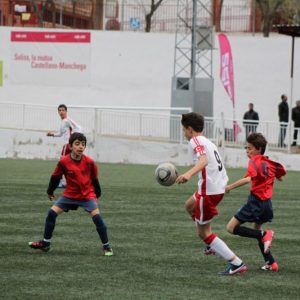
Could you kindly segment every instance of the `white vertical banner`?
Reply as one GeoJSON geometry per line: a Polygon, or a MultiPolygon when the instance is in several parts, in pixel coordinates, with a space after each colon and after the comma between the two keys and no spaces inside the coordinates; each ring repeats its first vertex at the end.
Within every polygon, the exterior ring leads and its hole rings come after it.
{"type": "Polygon", "coordinates": [[[90,83],[90,69],[91,37],[90,32],[68,32],[30,31],[11,31],[11,55],[10,59],[11,67],[11,74],[10,79],[13,84],[32,84],[62,86],[88,86],[90,83]]]}

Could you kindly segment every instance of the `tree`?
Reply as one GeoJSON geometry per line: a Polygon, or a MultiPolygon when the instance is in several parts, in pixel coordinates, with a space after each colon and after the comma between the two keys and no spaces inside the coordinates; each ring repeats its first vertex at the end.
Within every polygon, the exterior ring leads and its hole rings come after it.
{"type": "Polygon", "coordinates": [[[274,18],[276,13],[286,0],[255,0],[258,5],[261,11],[262,15],[263,28],[262,29],[263,35],[264,37],[268,37],[270,32],[273,21],[274,18]]]}
{"type": "MultiPolygon", "coordinates": [[[[43,2],[39,5],[36,2],[36,0],[30,0],[31,3],[33,7],[35,13],[37,17],[39,27],[43,27],[43,23],[45,10],[49,7],[50,7],[53,12],[53,7],[55,7],[53,0],[47,0],[43,2]]],[[[51,21],[54,23],[53,20],[51,21]]],[[[52,18],[53,19],[53,15],[52,18]]]]}
{"type": "Polygon", "coordinates": [[[214,15],[215,25],[216,31],[218,32],[222,31],[221,26],[221,21],[222,9],[224,1],[225,0],[220,0],[218,1],[214,1],[214,5],[217,6],[214,8],[214,12],[215,16],[214,15]],[[218,7],[217,5],[218,3],[218,7]]]}
{"type": "Polygon", "coordinates": [[[300,1],[298,0],[285,0],[285,2],[281,9],[280,14],[281,23],[282,23],[282,19],[286,21],[284,22],[287,24],[300,24],[300,1]]]}
{"type": "Polygon", "coordinates": [[[103,29],[103,22],[104,4],[104,0],[93,0],[93,16],[92,20],[93,20],[92,28],[95,29],[103,29]]]}
{"type": "Polygon", "coordinates": [[[150,12],[145,15],[145,20],[146,24],[145,28],[145,32],[149,32],[151,31],[151,27],[152,17],[155,12],[161,4],[163,1],[164,0],[159,0],[159,1],[155,3],[155,0],[151,0],[150,11],[150,12]]]}

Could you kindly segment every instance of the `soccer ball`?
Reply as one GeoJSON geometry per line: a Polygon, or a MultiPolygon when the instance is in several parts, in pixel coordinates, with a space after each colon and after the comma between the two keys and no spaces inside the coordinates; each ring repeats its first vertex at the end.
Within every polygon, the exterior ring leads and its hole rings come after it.
{"type": "Polygon", "coordinates": [[[155,177],[158,183],[164,186],[170,186],[174,184],[178,175],[178,173],[175,166],[171,163],[161,163],[163,164],[159,164],[155,171],[155,177]]]}

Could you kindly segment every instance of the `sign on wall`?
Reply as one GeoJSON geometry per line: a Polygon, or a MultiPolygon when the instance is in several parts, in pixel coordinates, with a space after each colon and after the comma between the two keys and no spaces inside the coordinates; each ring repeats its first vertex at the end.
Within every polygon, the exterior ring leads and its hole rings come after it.
{"type": "Polygon", "coordinates": [[[90,52],[91,38],[89,32],[60,32],[30,31],[11,31],[11,55],[10,59],[11,65],[11,74],[10,79],[12,83],[21,84],[63,85],[84,86],[89,85],[90,81],[90,52]]]}

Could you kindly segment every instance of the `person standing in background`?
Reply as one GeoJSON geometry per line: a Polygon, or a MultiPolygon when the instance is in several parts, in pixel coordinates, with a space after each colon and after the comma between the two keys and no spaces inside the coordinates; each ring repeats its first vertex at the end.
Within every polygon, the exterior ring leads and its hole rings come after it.
{"type": "MultiPolygon", "coordinates": [[[[80,125],[74,121],[69,117],[68,118],[67,107],[65,104],[60,104],[58,107],[58,113],[61,119],[61,123],[60,128],[58,132],[49,131],[46,136],[59,137],[63,137],[64,143],[63,147],[61,151],[61,156],[67,155],[67,154],[71,153],[71,150],[69,144],[69,139],[72,133],[79,132],[77,133],[82,133],[82,129],[80,125]]],[[[66,187],[66,182],[65,177],[63,177],[58,187],[62,188],[66,187]]]]}
{"type": "Polygon", "coordinates": [[[292,110],[292,119],[294,122],[294,128],[293,141],[292,146],[296,146],[297,144],[298,132],[300,129],[300,100],[298,100],[296,101],[296,105],[292,110]]]}
{"type": "Polygon", "coordinates": [[[250,133],[256,132],[257,127],[259,122],[259,116],[257,112],[255,110],[254,112],[254,107],[253,103],[249,103],[249,109],[244,115],[243,120],[243,124],[245,128],[246,140],[250,133]]]}
{"type": "Polygon", "coordinates": [[[278,110],[280,126],[279,138],[279,142],[278,146],[281,147],[286,147],[286,143],[285,145],[284,142],[286,136],[286,132],[289,120],[289,106],[287,102],[288,99],[286,95],[282,93],[281,98],[282,102],[278,105],[278,110]]]}

